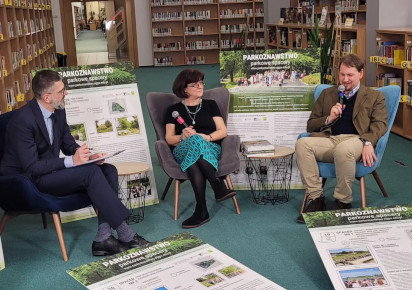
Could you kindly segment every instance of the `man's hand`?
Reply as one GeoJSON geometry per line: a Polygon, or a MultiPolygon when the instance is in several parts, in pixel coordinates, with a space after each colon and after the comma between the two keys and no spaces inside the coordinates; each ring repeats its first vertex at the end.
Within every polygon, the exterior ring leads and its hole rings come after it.
{"type": "Polygon", "coordinates": [[[345,107],[341,105],[343,104],[337,103],[331,108],[330,114],[328,118],[328,123],[331,123],[335,121],[341,115],[344,108],[345,107]]]}
{"type": "Polygon", "coordinates": [[[73,156],[73,165],[75,166],[80,165],[89,160],[90,155],[90,151],[85,142],[83,145],[78,148],[73,156]]]}
{"type": "MultiPolygon", "coordinates": [[[[90,155],[89,160],[92,160],[103,157],[107,155],[106,153],[96,153],[92,155],[90,155]]],[[[102,165],[104,163],[105,159],[101,159],[103,160],[100,160],[96,162],[95,163],[95,164],[102,165]]]]}
{"type": "Polygon", "coordinates": [[[362,161],[365,167],[366,166],[372,167],[375,161],[376,163],[378,160],[376,156],[374,151],[374,147],[371,145],[367,145],[369,146],[363,146],[362,155],[362,161]]]}

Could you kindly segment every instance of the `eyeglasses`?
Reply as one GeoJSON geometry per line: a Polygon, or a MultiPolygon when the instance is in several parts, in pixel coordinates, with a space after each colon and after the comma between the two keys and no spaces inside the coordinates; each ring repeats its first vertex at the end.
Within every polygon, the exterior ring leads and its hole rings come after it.
{"type": "Polygon", "coordinates": [[[194,87],[198,88],[206,86],[204,85],[206,84],[202,81],[197,81],[199,82],[191,83],[187,84],[187,87],[194,87]]]}
{"type": "Polygon", "coordinates": [[[48,93],[51,94],[57,94],[62,95],[66,92],[66,88],[64,87],[63,89],[57,92],[53,93],[48,93]]]}

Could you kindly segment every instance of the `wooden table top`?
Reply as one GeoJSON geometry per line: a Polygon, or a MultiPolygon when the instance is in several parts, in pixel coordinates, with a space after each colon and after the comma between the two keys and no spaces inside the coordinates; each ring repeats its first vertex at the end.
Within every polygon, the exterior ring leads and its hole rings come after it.
{"type": "Polygon", "coordinates": [[[118,162],[114,163],[111,163],[117,168],[118,172],[118,176],[125,176],[130,175],[137,174],[149,171],[150,167],[149,164],[144,163],[140,162],[118,162]]]}
{"type": "Polygon", "coordinates": [[[272,159],[283,158],[291,155],[294,154],[295,150],[293,148],[281,146],[277,146],[276,148],[275,146],[274,154],[266,154],[266,153],[259,155],[261,154],[252,154],[246,155],[247,158],[256,159],[272,159]]]}

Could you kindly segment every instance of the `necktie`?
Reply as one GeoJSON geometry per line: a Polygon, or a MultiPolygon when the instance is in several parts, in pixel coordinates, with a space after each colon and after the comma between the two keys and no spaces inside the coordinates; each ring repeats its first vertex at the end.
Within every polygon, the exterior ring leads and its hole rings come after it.
{"type": "Polygon", "coordinates": [[[50,143],[53,144],[54,132],[54,130],[55,116],[53,112],[49,117],[48,128],[47,127],[49,135],[50,143]]]}

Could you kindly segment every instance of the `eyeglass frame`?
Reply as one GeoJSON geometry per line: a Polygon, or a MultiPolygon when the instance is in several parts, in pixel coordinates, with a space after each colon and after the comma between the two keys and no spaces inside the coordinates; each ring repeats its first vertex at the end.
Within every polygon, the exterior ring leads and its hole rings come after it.
{"type": "Polygon", "coordinates": [[[59,94],[63,95],[64,95],[64,94],[67,90],[65,86],[63,89],[57,92],[51,93],[47,93],[50,94],[58,94],[61,95],[59,94]]]}
{"type": "Polygon", "coordinates": [[[205,85],[205,82],[202,80],[199,81],[194,83],[190,83],[186,85],[186,87],[199,88],[203,86],[204,89],[205,85]]]}

